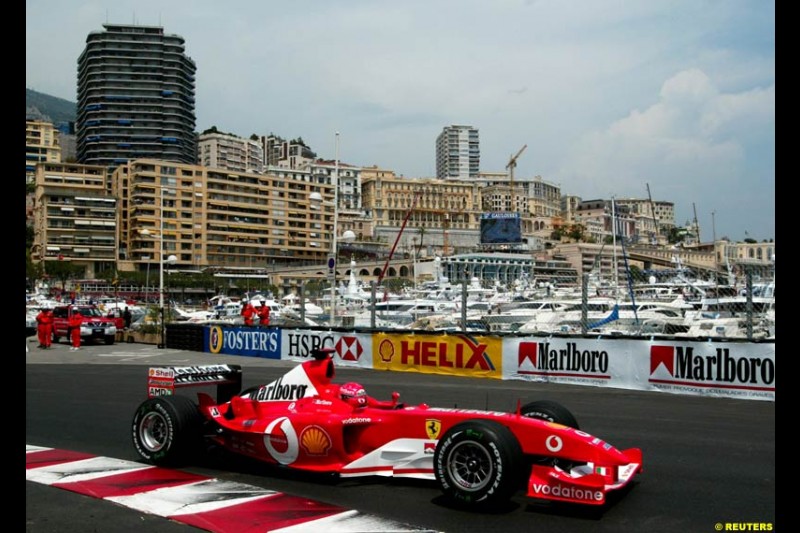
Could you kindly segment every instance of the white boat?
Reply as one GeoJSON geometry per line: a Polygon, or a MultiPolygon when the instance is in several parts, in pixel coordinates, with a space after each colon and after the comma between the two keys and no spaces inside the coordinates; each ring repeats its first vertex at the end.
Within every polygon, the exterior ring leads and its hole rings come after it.
{"type": "Polygon", "coordinates": [[[687,327],[686,336],[691,337],[726,338],[746,338],[750,335],[754,338],[774,337],[775,325],[775,301],[773,288],[769,296],[751,296],[749,300],[745,295],[703,298],[697,309],[686,312],[684,322],[687,327]]]}
{"type": "Polygon", "coordinates": [[[551,321],[554,315],[577,304],[579,300],[550,300],[538,299],[532,300],[511,302],[499,305],[485,313],[482,318],[487,325],[490,331],[496,332],[520,330],[522,326],[535,320],[537,316],[543,316],[542,321],[551,321]]]}
{"type": "Polygon", "coordinates": [[[518,329],[519,333],[579,333],[583,331],[584,315],[586,320],[586,331],[593,333],[641,334],[643,324],[656,320],[665,327],[670,324],[678,331],[683,330],[685,305],[653,302],[620,302],[613,299],[601,298],[591,298],[585,304],[580,301],[575,301],[565,308],[549,311],[542,311],[518,329]]]}
{"type": "Polygon", "coordinates": [[[215,311],[211,310],[202,310],[190,311],[178,305],[172,305],[172,308],[176,313],[178,320],[185,321],[192,323],[201,323],[211,321],[216,315],[215,311]]]}
{"type": "MultiPolygon", "coordinates": [[[[435,315],[448,315],[456,313],[459,309],[459,304],[450,300],[404,299],[393,299],[389,300],[376,302],[374,306],[375,310],[376,327],[395,328],[408,328],[411,324],[424,317],[435,315]]],[[[344,316],[353,317],[348,319],[355,326],[369,327],[372,319],[372,309],[368,307],[356,311],[346,312],[344,316]]]]}
{"type": "Polygon", "coordinates": [[[325,310],[320,306],[309,300],[305,299],[301,301],[297,294],[291,293],[281,299],[282,307],[282,312],[288,314],[290,313],[298,317],[302,315],[314,319],[318,319],[325,314],[325,310]]]}

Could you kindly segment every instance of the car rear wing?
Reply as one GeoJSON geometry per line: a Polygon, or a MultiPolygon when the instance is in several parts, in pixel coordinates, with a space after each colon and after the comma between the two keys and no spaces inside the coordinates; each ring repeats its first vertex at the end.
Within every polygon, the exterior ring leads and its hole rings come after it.
{"type": "Polygon", "coordinates": [[[148,377],[148,398],[174,394],[177,388],[197,386],[217,386],[217,403],[223,403],[242,390],[242,374],[241,365],[216,364],[214,365],[154,367],[149,368],[148,377]]]}

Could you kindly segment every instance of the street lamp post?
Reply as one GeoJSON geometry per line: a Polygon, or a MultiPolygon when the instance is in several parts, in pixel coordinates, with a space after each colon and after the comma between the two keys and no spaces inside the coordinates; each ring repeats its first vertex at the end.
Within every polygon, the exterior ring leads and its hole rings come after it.
{"type": "Polygon", "coordinates": [[[163,256],[163,232],[161,238],[161,245],[160,243],[161,252],[159,264],[160,268],[159,291],[160,296],[159,307],[159,311],[161,322],[161,336],[159,348],[165,348],[165,338],[166,322],[164,300],[164,263],[173,264],[178,258],[174,255],[169,255],[165,260],[163,256]]]}
{"type": "Polygon", "coordinates": [[[165,348],[165,318],[164,295],[164,265],[165,261],[171,264],[177,261],[177,256],[171,255],[165,259],[164,256],[165,251],[164,246],[164,193],[165,187],[160,186],[160,199],[159,222],[160,226],[159,237],[159,313],[161,324],[160,328],[161,332],[161,336],[159,348],[165,348]]]}
{"type": "MultiPolygon", "coordinates": [[[[335,325],[336,309],[336,269],[338,265],[338,212],[339,208],[338,203],[338,185],[339,163],[339,132],[335,133],[335,160],[334,173],[332,177],[332,183],[334,191],[334,199],[332,203],[323,201],[320,193],[316,192],[312,192],[309,197],[312,202],[333,207],[333,230],[329,262],[329,266],[332,270],[331,275],[331,280],[330,299],[331,297],[329,324],[331,327],[335,325]]],[[[350,241],[355,239],[355,233],[349,230],[343,232],[342,241],[350,241]]]]}
{"type": "Polygon", "coordinates": [[[142,259],[147,261],[146,280],[145,290],[144,297],[145,306],[147,305],[149,289],[149,283],[150,261],[150,256],[142,256],[142,259]]]}
{"type": "Polygon", "coordinates": [[[335,132],[335,160],[334,173],[332,178],[332,182],[334,190],[334,199],[333,230],[331,254],[334,265],[331,281],[331,293],[330,316],[329,324],[332,328],[335,324],[336,306],[336,268],[338,267],[337,246],[338,216],[338,185],[339,163],[339,131],[335,132]]]}

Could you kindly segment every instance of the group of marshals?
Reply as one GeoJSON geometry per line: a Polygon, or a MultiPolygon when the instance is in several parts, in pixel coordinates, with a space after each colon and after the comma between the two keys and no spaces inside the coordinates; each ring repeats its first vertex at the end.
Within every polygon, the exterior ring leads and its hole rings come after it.
{"type": "Polygon", "coordinates": [[[244,301],[241,313],[244,319],[244,324],[247,326],[253,326],[255,318],[258,318],[258,323],[261,325],[269,325],[270,319],[270,309],[264,300],[261,300],[261,305],[257,308],[250,303],[250,301],[244,301]]]}

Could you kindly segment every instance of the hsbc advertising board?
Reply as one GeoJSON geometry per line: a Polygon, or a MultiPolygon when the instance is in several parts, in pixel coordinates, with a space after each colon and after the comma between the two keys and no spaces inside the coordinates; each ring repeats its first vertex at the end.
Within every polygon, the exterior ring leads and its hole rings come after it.
{"type": "Polygon", "coordinates": [[[369,368],[373,368],[371,348],[372,340],[372,334],[357,334],[353,333],[297,329],[291,330],[283,329],[282,334],[282,343],[283,349],[282,359],[298,361],[304,361],[310,359],[312,350],[320,348],[334,348],[334,358],[336,366],[351,366],[369,368]]]}
{"type": "Polygon", "coordinates": [[[624,340],[551,337],[530,339],[510,338],[503,340],[503,378],[597,386],[711,396],[775,401],[775,354],[774,343],[698,342],[682,342],[674,340],[624,340]]]}

